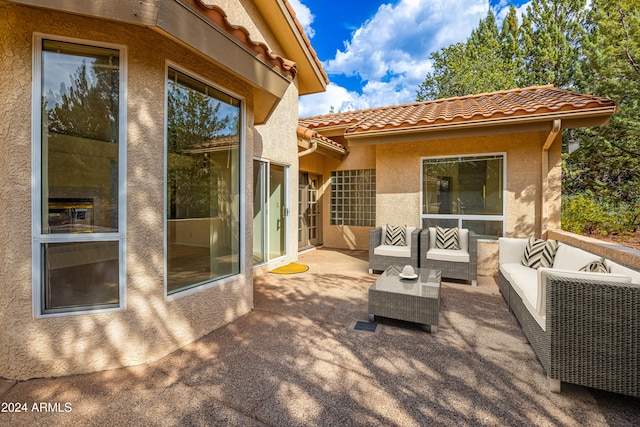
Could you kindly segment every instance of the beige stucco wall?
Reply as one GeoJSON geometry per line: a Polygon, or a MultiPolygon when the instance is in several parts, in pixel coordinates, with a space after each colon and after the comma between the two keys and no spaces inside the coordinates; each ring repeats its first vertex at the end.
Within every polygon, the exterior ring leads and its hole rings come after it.
{"type": "MultiPolygon", "coordinates": [[[[72,374],[151,362],[250,311],[253,305],[251,251],[252,186],[251,169],[254,148],[261,139],[263,143],[262,156],[276,147],[274,133],[269,126],[263,126],[258,133],[253,126],[252,88],[238,78],[151,30],[134,26],[0,3],[0,83],[3,100],[0,107],[0,177],[0,199],[4,201],[0,214],[0,226],[5,244],[0,245],[0,324],[7,332],[0,335],[0,376],[15,379],[72,374]],[[120,311],[36,319],[33,307],[31,254],[31,138],[32,38],[34,32],[123,45],[127,46],[127,104],[128,108],[127,151],[126,308],[120,311]],[[167,59],[244,99],[246,119],[245,184],[246,200],[241,201],[245,226],[244,262],[241,275],[167,298],[164,292],[163,206],[165,73],[167,59]]],[[[285,127],[295,138],[297,91],[293,85],[275,113],[273,127],[285,127]]],[[[295,154],[295,142],[288,139],[285,143],[295,154]]]]}
{"type": "Polygon", "coordinates": [[[287,183],[288,187],[288,205],[289,215],[287,219],[288,227],[287,250],[287,256],[271,263],[264,269],[271,269],[290,262],[296,260],[298,256],[297,221],[298,191],[298,164],[296,128],[297,124],[297,107],[298,91],[296,86],[292,84],[285,94],[277,109],[271,116],[267,124],[256,126],[254,141],[254,157],[273,162],[288,167],[289,178],[287,183]]]}
{"type": "Polygon", "coordinates": [[[323,244],[328,247],[350,249],[368,249],[368,235],[371,227],[350,226],[346,225],[342,226],[330,225],[330,180],[332,171],[341,170],[376,169],[376,150],[375,146],[360,146],[358,147],[349,147],[349,153],[340,163],[331,158],[324,162],[324,168],[323,177],[324,181],[323,190],[323,202],[322,206],[323,218],[323,244]]]}
{"type": "MultiPolygon", "coordinates": [[[[548,132],[529,132],[486,135],[414,142],[355,146],[349,148],[350,153],[346,160],[334,169],[376,168],[376,197],[376,225],[385,223],[421,226],[420,215],[420,179],[421,158],[428,157],[483,154],[488,153],[505,153],[507,166],[506,209],[506,236],[540,235],[542,209],[541,205],[542,173],[542,147],[548,132]]],[[[547,224],[549,228],[560,228],[561,144],[561,136],[557,136],[549,151],[549,167],[548,180],[551,197],[548,202],[549,217],[547,224]]],[[[325,245],[339,248],[368,249],[368,227],[342,227],[328,226],[328,205],[325,210],[325,245]]],[[[497,270],[497,242],[479,242],[479,274],[494,274],[497,270]]]]}

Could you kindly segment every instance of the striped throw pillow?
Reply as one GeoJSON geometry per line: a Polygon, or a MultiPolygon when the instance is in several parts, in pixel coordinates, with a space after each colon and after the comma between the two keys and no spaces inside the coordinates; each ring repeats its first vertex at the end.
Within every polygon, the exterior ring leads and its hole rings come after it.
{"type": "Polygon", "coordinates": [[[532,268],[547,267],[552,267],[553,263],[558,247],[558,242],[555,240],[547,240],[537,239],[533,237],[530,237],[521,260],[522,265],[532,268]]]}
{"type": "Polygon", "coordinates": [[[387,225],[386,226],[385,245],[402,246],[406,246],[406,225],[400,226],[387,225]]]}
{"type": "Polygon", "coordinates": [[[600,260],[594,261],[591,262],[586,265],[580,269],[580,271],[589,272],[606,273],[610,273],[610,269],[607,265],[604,257],[603,256],[600,260]]]}
{"type": "Polygon", "coordinates": [[[437,226],[436,229],[436,243],[435,247],[441,249],[460,250],[459,237],[459,231],[457,227],[451,228],[444,228],[437,226]]]}

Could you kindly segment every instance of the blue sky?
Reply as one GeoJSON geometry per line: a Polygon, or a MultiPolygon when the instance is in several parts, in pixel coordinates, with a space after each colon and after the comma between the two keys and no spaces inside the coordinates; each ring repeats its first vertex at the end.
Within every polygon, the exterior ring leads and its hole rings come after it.
{"type": "Polygon", "coordinates": [[[431,69],[430,53],[453,43],[465,41],[481,19],[485,18],[490,7],[494,10],[500,25],[510,3],[514,4],[521,15],[528,3],[524,0],[393,0],[386,1],[374,0],[289,0],[306,32],[331,81],[326,92],[301,97],[299,115],[305,117],[328,113],[332,106],[336,112],[415,102],[417,88],[431,69]]]}

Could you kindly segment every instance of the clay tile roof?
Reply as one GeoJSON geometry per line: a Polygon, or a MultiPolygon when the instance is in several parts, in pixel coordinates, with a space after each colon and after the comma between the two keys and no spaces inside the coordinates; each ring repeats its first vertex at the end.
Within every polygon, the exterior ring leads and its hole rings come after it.
{"type": "Polygon", "coordinates": [[[330,81],[327,74],[324,69],[322,64],[318,57],[316,52],[314,48],[312,47],[311,42],[307,36],[301,24],[297,18],[296,14],[293,8],[290,4],[288,0],[283,0],[283,2],[290,14],[296,26],[304,41],[321,73],[324,80],[327,85],[330,81]]]}
{"type": "Polygon", "coordinates": [[[299,125],[296,130],[296,133],[299,138],[309,141],[313,139],[317,140],[321,144],[327,146],[344,154],[347,152],[346,148],[341,144],[333,140],[322,135],[316,131],[310,129],[299,125]]]}
{"type": "Polygon", "coordinates": [[[235,26],[228,22],[226,13],[219,7],[205,0],[186,0],[199,11],[213,22],[222,28],[239,41],[255,53],[259,57],[280,71],[289,78],[294,79],[297,73],[297,64],[294,62],[277,55],[272,52],[266,44],[252,40],[248,30],[241,26],[235,26]]]}
{"type": "Polygon", "coordinates": [[[613,114],[617,108],[615,102],[605,98],[577,93],[547,85],[523,88],[401,105],[317,116],[299,119],[299,124],[310,129],[341,127],[345,128],[345,134],[361,134],[386,130],[413,129],[418,130],[457,124],[468,124],[497,121],[525,117],[560,115],[565,112],[569,113],[607,109],[613,114]]]}

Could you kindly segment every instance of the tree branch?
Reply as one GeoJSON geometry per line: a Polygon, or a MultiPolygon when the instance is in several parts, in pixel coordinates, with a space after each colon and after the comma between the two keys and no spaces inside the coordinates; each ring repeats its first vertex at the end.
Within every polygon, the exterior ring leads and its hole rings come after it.
{"type": "Polygon", "coordinates": [[[618,6],[617,10],[620,16],[620,22],[624,31],[626,43],[625,44],[625,51],[628,61],[633,68],[636,72],[640,73],[640,68],[631,55],[629,51],[629,33],[625,21],[626,14],[625,14],[620,6],[618,6]]]}

